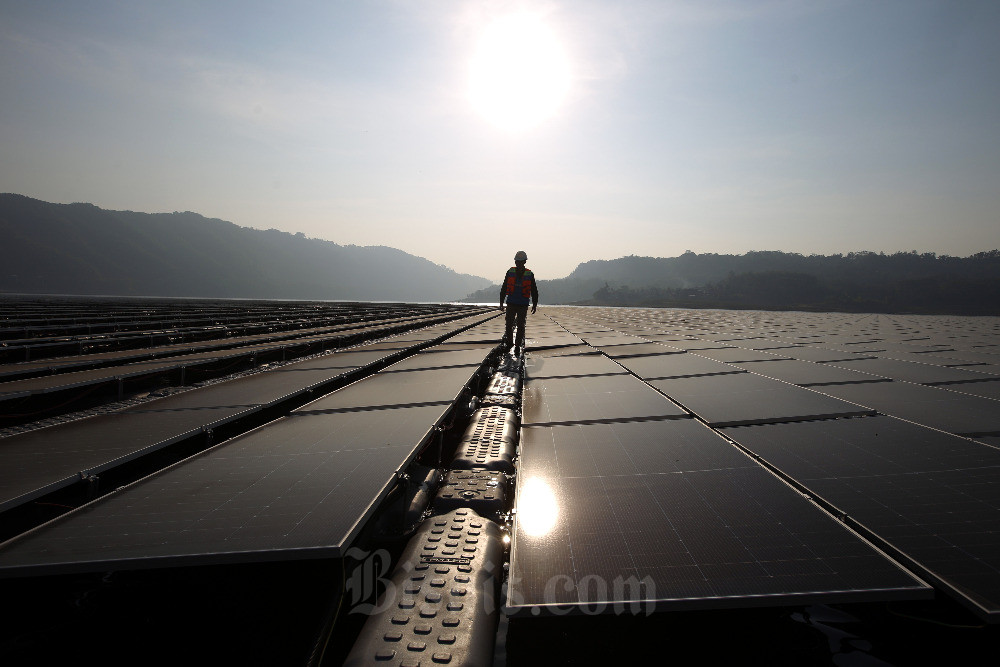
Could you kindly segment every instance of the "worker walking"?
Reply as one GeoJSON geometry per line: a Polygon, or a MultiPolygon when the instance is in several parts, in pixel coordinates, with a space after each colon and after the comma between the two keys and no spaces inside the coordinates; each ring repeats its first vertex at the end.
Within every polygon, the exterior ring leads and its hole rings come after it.
{"type": "Polygon", "coordinates": [[[503,310],[505,297],[507,304],[505,333],[503,339],[503,343],[508,346],[513,339],[515,345],[519,350],[523,349],[525,337],[525,328],[528,305],[532,304],[531,313],[535,314],[538,303],[538,290],[532,271],[526,268],[527,254],[522,250],[516,253],[514,258],[515,266],[508,269],[500,292],[500,309],[503,310]],[[512,338],[513,330],[516,324],[517,330],[516,339],[512,338]]]}

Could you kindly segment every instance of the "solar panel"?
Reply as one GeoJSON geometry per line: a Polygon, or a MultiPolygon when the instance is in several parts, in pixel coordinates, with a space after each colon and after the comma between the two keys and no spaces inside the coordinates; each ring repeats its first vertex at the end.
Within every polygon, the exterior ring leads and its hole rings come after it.
{"type": "Polygon", "coordinates": [[[308,412],[338,410],[369,409],[381,407],[432,403],[447,404],[454,402],[477,371],[478,367],[463,366],[452,368],[426,369],[390,372],[386,370],[352,384],[299,408],[296,412],[308,412]]]}
{"type": "Polygon", "coordinates": [[[529,608],[574,608],[591,613],[612,613],[631,603],[646,609],[718,608],[770,604],[801,604],[816,597],[826,602],[927,596],[928,588],[700,423],[682,420],[523,428],[507,606],[512,612],[529,608]]]}
{"type": "Polygon", "coordinates": [[[819,363],[830,362],[834,362],[846,359],[875,358],[871,355],[859,354],[851,352],[846,352],[842,350],[833,350],[816,347],[804,346],[789,350],[784,350],[782,353],[787,356],[800,360],[819,363]]]}
{"type": "Polygon", "coordinates": [[[930,575],[971,600],[982,613],[1000,615],[1000,450],[890,417],[880,416],[855,419],[746,427],[726,429],[724,433],[782,471],[911,558],[930,575]]]}
{"type": "Polygon", "coordinates": [[[639,337],[617,334],[619,335],[591,335],[581,336],[587,344],[597,348],[614,347],[624,345],[632,345],[646,343],[647,341],[639,337]]]}
{"type": "Polygon", "coordinates": [[[946,387],[930,387],[903,382],[842,385],[816,387],[817,391],[862,405],[883,413],[956,434],[985,434],[1000,433],[1000,402],[951,390],[946,387]]]}
{"type": "Polygon", "coordinates": [[[603,355],[592,354],[588,355],[541,357],[529,355],[525,363],[525,374],[529,377],[537,379],[574,376],[611,374],[627,374],[626,370],[603,355]]]}
{"type": "Polygon", "coordinates": [[[649,381],[651,385],[703,419],[712,426],[747,424],[871,414],[872,410],[807,389],[747,373],[684,378],[649,381]]]}
{"type": "Polygon", "coordinates": [[[323,369],[343,369],[360,368],[387,358],[406,347],[390,347],[378,344],[339,351],[334,353],[300,361],[276,368],[268,372],[289,372],[302,370],[323,369]]]}
{"type": "Polygon", "coordinates": [[[436,346],[394,364],[387,370],[392,371],[411,370],[465,366],[480,366],[489,352],[481,349],[452,349],[436,346]]]}
{"type": "Polygon", "coordinates": [[[684,340],[680,341],[671,342],[672,346],[688,351],[694,351],[712,349],[726,349],[734,346],[708,340],[684,340]]]}
{"type": "Polygon", "coordinates": [[[542,335],[536,334],[528,330],[528,336],[525,341],[525,349],[534,350],[550,347],[562,347],[580,345],[583,341],[576,336],[565,332],[557,333],[555,332],[542,335]]]}
{"type": "Polygon", "coordinates": [[[891,378],[891,379],[929,385],[952,382],[972,381],[989,379],[989,375],[969,370],[891,359],[874,359],[832,362],[832,365],[838,366],[891,378]]]}
{"type": "Polygon", "coordinates": [[[684,353],[680,354],[659,355],[619,359],[618,362],[640,378],[665,378],[688,377],[717,374],[740,373],[746,372],[741,368],[700,356],[696,354],[684,353]]]}
{"type": "Polygon", "coordinates": [[[0,546],[0,573],[20,575],[45,571],[92,571],[101,569],[339,556],[391,485],[396,472],[407,465],[417,447],[428,437],[441,414],[439,406],[287,417],[233,439],[113,493],[0,546]]]}
{"type": "Polygon", "coordinates": [[[717,361],[729,363],[741,362],[772,361],[780,359],[789,359],[790,356],[778,353],[759,352],[742,348],[728,348],[724,349],[713,349],[699,350],[697,354],[717,361]]]}
{"type": "Polygon", "coordinates": [[[522,399],[522,424],[561,423],[584,421],[652,418],[681,418],[690,416],[673,403],[640,381],[628,375],[610,375],[573,378],[529,379],[525,381],[522,399]]]}
{"type": "Polygon", "coordinates": [[[133,409],[144,410],[169,410],[246,405],[266,405],[282,398],[302,391],[307,388],[333,379],[353,369],[349,368],[321,369],[302,369],[282,372],[278,370],[263,372],[179,393],[138,406],[133,409]]]}
{"type": "Polygon", "coordinates": [[[591,355],[595,353],[594,349],[589,346],[580,344],[561,347],[557,347],[532,350],[526,361],[530,363],[531,359],[536,359],[560,356],[585,355],[591,355]]]}
{"type": "Polygon", "coordinates": [[[840,367],[797,360],[778,360],[741,363],[731,361],[733,365],[752,373],[804,387],[831,384],[840,384],[860,382],[874,382],[886,380],[883,378],[840,367]]]}
{"type": "Polygon", "coordinates": [[[80,481],[80,473],[95,474],[128,461],[138,456],[201,433],[204,429],[218,426],[250,410],[253,406],[227,406],[196,409],[155,411],[134,409],[120,413],[98,416],[14,435],[0,440],[0,510],[5,510],[47,493],[80,481]]]}
{"type": "Polygon", "coordinates": [[[1000,400],[1000,381],[988,381],[984,382],[962,383],[949,384],[944,387],[949,390],[995,400],[1000,400]]]}
{"type": "Polygon", "coordinates": [[[684,351],[670,346],[664,343],[640,343],[626,346],[620,346],[622,345],[602,347],[601,351],[609,357],[618,359],[619,358],[654,355],[661,354],[672,354],[681,353],[684,351]]]}
{"type": "Polygon", "coordinates": [[[972,363],[984,363],[1000,365],[1000,353],[993,351],[987,351],[987,347],[978,349],[967,349],[957,350],[953,352],[932,352],[928,353],[928,357],[934,357],[944,360],[957,361],[972,363]]]}

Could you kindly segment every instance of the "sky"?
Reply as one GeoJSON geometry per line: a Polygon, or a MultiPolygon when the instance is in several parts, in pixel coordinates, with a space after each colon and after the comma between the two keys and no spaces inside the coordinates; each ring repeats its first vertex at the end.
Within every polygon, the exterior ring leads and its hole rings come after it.
{"type": "Polygon", "coordinates": [[[108,209],[153,212],[187,211],[260,229],[274,228],[344,244],[392,246],[460,271],[500,281],[516,250],[525,249],[537,278],[560,278],[590,259],[777,250],[807,254],[912,250],[962,256],[1000,247],[1000,2],[993,0],[766,0],[495,2],[417,0],[297,1],[0,0],[0,190],[58,203],[89,202],[108,209]]]}

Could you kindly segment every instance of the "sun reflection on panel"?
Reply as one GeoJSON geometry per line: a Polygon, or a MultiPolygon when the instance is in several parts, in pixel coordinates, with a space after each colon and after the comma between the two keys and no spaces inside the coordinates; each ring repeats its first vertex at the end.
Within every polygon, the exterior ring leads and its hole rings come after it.
{"type": "Polygon", "coordinates": [[[517,510],[517,518],[520,529],[530,536],[543,536],[549,533],[555,526],[559,513],[558,503],[555,494],[547,483],[538,478],[532,478],[527,480],[519,491],[517,510]]]}
{"type": "Polygon", "coordinates": [[[470,96],[473,106],[492,123],[509,131],[519,131],[533,127],[554,114],[567,94],[570,83],[570,66],[564,51],[556,36],[539,16],[529,13],[519,13],[495,20],[483,32],[470,65],[470,96]]]}

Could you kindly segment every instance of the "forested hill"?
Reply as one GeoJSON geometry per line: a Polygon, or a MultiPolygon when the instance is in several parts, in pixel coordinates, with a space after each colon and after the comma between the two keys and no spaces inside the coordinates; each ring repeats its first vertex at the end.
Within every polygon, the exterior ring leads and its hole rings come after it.
{"type": "MultiPolygon", "coordinates": [[[[977,314],[1000,314],[1000,251],[993,250],[961,258],[930,253],[902,252],[893,253],[855,252],[844,255],[804,255],[773,251],[751,252],[741,255],[698,254],[691,252],[671,258],[629,256],[613,260],[595,260],[581,264],[566,278],[539,282],[541,303],[580,303],[600,305],[790,309],[977,314]]],[[[497,299],[498,285],[469,296],[469,301],[492,301],[497,299]]]]}
{"type": "Polygon", "coordinates": [[[15,194],[0,194],[0,292],[256,298],[416,301],[452,301],[488,284],[487,279],[463,274],[393,248],[348,246],[274,230],[256,230],[189,212],[154,214],[104,210],[90,204],[52,204],[15,194]]]}

